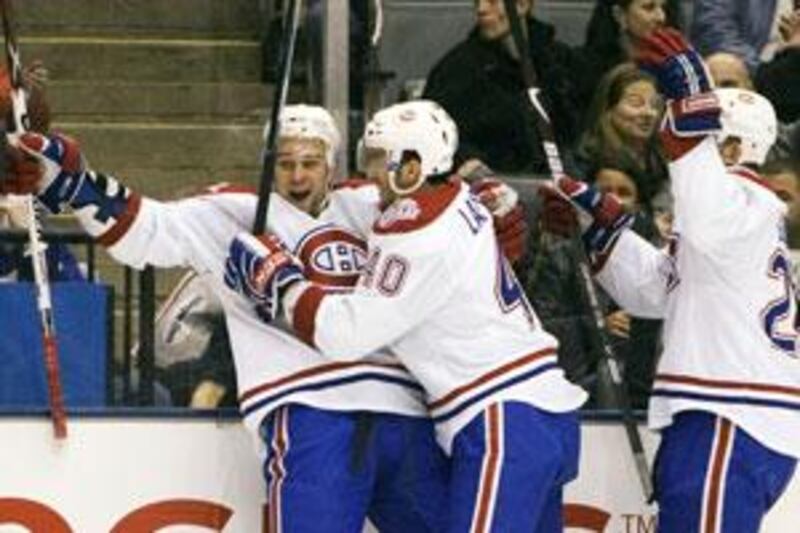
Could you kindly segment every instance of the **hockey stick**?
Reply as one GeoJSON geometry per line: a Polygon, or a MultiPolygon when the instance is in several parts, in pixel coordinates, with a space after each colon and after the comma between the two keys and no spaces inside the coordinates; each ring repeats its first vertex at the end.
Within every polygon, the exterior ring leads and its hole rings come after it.
{"type": "MultiPolygon", "coordinates": [[[[54,317],[46,261],[45,248],[40,239],[40,225],[35,208],[33,195],[27,195],[26,200],[28,220],[29,250],[33,266],[34,278],[37,294],[37,302],[41,325],[45,366],[51,414],[56,438],[63,439],[67,437],[66,415],[60,377],[54,317]]],[[[9,134],[10,138],[18,137],[29,129],[29,118],[27,112],[26,92],[23,86],[23,74],[19,52],[12,26],[10,0],[0,0],[0,5],[5,42],[6,62],[9,73],[11,88],[10,92],[13,112],[13,133],[9,134]]]]}
{"type": "MultiPolygon", "coordinates": [[[[619,361],[613,349],[605,327],[604,313],[598,298],[596,290],[582,245],[577,242],[580,252],[578,266],[583,287],[594,322],[596,332],[602,352],[602,361],[606,366],[612,381],[612,396],[615,404],[620,409],[629,444],[633,454],[637,472],[647,502],[653,493],[651,477],[641,438],[633,416],[629,397],[622,376],[619,361]]],[[[559,149],[556,141],[552,124],[540,99],[536,76],[519,15],[516,10],[516,0],[503,0],[514,43],[519,53],[522,73],[528,96],[535,111],[535,123],[548,163],[551,175],[554,182],[565,175],[559,149]]]]}
{"type": "Polygon", "coordinates": [[[279,120],[287,98],[301,10],[302,0],[289,0],[288,19],[284,22],[281,42],[279,52],[278,77],[272,104],[268,134],[263,153],[256,214],[253,226],[253,233],[258,234],[265,232],[270,197],[273,187],[276,156],[275,152],[279,131],[279,120]]]}

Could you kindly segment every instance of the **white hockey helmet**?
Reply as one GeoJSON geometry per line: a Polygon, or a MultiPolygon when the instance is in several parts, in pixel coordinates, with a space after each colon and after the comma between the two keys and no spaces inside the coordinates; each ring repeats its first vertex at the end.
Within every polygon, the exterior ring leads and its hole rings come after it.
{"type": "Polygon", "coordinates": [[[743,164],[747,163],[759,166],[763,164],[770,149],[776,141],[778,124],[775,111],[771,103],[764,97],[756,92],[737,88],[719,88],[714,91],[718,98],[722,109],[721,118],[722,129],[716,136],[719,144],[731,137],[738,137],[741,142],[741,156],[738,163],[743,164]]]}
{"type": "MultiPolygon", "coordinates": [[[[285,137],[305,139],[319,139],[325,143],[326,151],[326,158],[329,168],[334,169],[337,155],[341,145],[341,137],[333,118],[327,110],[319,106],[300,104],[284,106],[279,119],[281,127],[279,133],[279,137],[285,137]]],[[[270,122],[265,125],[262,137],[266,140],[269,132],[270,122]]]]}
{"type": "MultiPolygon", "coordinates": [[[[458,145],[458,131],[455,123],[447,112],[435,102],[426,100],[416,100],[393,105],[377,112],[366,126],[363,136],[359,144],[359,153],[366,149],[381,149],[386,152],[387,166],[389,173],[389,184],[395,194],[405,195],[412,192],[422,185],[424,179],[413,185],[404,189],[396,184],[396,174],[403,161],[403,157],[410,153],[416,154],[420,160],[422,174],[424,178],[445,173],[452,169],[454,156],[458,145]]],[[[363,154],[359,154],[359,160],[363,160],[363,154]]]]}

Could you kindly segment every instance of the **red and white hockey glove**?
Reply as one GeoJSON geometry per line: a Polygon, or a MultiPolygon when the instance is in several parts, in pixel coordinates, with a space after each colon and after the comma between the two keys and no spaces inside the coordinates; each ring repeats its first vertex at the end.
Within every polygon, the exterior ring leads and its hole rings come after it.
{"type": "Polygon", "coordinates": [[[18,151],[27,163],[18,165],[16,171],[13,166],[4,183],[4,188],[15,190],[17,194],[37,194],[42,202],[53,212],[58,212],[78,195],[84,180],[84,174],[80,149],[77,142],[66,136],[55,134],[49,136],[28,132],[17,139],[15,146],[10,147],[12,151],[18,151]],[[35,162],[38,168],[38,173],[31,171],[29,162],[35,162]]]}
{"type": "Polygon", "coordinates": [[[487,208],[493,216],[493,222],[497,239],[501,249],[506,258],[513,264],[524,255],[528,234],[528,226],[523,207],[519,201],[519,195],[515,190],[496,177],[483,177],[472,183],[471,190],[487,208]]]}
{"type": "Polygon", "coordinates": [[[565,208],[564,203],[571,204],[574,208],[583,243],[593,264],[599,265],[610,252],[622,231],[633,223],[633,216],[625,211],[621,203],[612,195],[604,194],[595,188],[583,182],[565,176],[559,178],[552,192],[563,198],[563,202],[558,202],[553,194],[547,193],[550,199],[544,204],[543,219],[548,217],[548,210],[556,210],[557,217],[564,217],[565,208]]]}
{"type": "Polygon", "coordinates": [[[0,194],[4,195],[9,194],[21,195],[34,193],[38,192],[42,178],[43,171],[39,162],[36,158],[29,155],[15,146],[7,145],[5,152],[5,161],[6,167],[5,172],[0,178],[0,194]]]}
{"type": "Polygon", "coordinates": [[[537,189],[537,193],[541,206],[539,213],[539,225],[542,231],[563,237],[571,237],[577,233],[579,229],[578,217],[576,209],[565,196],[554,187],[550,185],[542,185],[537,189]]]}
{"type": "Polygon", "coordinates": [[[256,310],[265,321],[271,321],[275,319],[280,309],[281,299],[286,290],[294,283],[305,280],[301,262],[293,256],[279,238],[271,234],[256,236],[244,232],[237,235],[230,244],[228,257],[226,261],[224,280],[227,286],[255,304],[256,310]]]}
{"type": "Polygon", "coordinates": [[[643,39],[636,53],[636,60],[640,68],[652,74],[657,79],[659,91],[668,98],[661,134],[667,156],[674,160],[679,158],[707,136],[721,130],[720,114],[721,109],[716,97],[712,92],[713,84],[709,74],[700,54],[692,48],[680,32],[671,28],[664,28],[654,32],[643,39]]]}
{"type": "Polygon", "coordinates": [[[708,92],[713,89],[712,81],[700,54],[691,46],[679,31],[672,28],[663,28],[653,32],[642,39],[635,53],[635,59],[640,68],[650,73],[656,78],[659,91],[667,98],[671,100],[677,100],[708,92]]]}

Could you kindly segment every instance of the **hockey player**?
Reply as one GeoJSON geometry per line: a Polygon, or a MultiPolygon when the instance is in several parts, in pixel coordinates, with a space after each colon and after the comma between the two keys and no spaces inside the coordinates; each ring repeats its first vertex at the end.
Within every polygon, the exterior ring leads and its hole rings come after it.
{"type": "Polygon", "coordinates": [[[755,93],[731,88],[712,93],[703,62],[677,31],[664,30],[647,39],[639,56],[640,65],[656,75],[662,91],[669,100],[662,131],[675,201],[674,234],[667,252],[657,250],[620,224],[621,211],[613,200],[569,179],[558,184],[588,218],[584,237],[596,261],[597,278],[614,299],[634,315],[664,319],[664,346],[649,406],[649,426],[662,434],[654,468],[660,532],[757,533],[762,518],[787,487],[800,454],[800,365],[798,361],[798,308],[785,237],[785,206],[756,172],[776,137],[776,115],[767,101],[755,93]]]}
{"type": "MultiPolygon", "coordinates": [[[[269,504],[268,531],[358,533],[367,515],[382,532],[440,531],[449,466],[437,444],[418,383],[394,359],[374,356],[358,362],[330,363],[278,322],[266,327],[249,304],[224,287],[223,267],[229,243],[237,233],[252,227],[257,198],[250,190],[222,185],[202,195],[167,204],[141,197],[110,176],[79,169],[77,146],[62,137],[23,136],[22,148],[43,162],[44,174],[37,186],[41,199],[53,212],[71,207],[85,228],[119,261],[132,266],[187,267],[194,269],[220,300],[224,310],[236,368],[240,404],[246,426],[261,440],[269,504]],[[359,419],[372,413],[372,432],[360,439],[359,419]]],[[[277,193],[272,195],[267,227],[292,246],[305,262],[304,274],[326,287],[346,288],[354,282],[365,258],[364,236],[378,212],[376,187],[349,186],[330,193],[328,185],[340,139],[330,116],[322,107],[288,106],[282,115],[275,176],[277,193]]]]}
{"type": "Polygon", "coordinates": [[[299,336],[333,360],[356,361],[379,347],[388,346],[423,385],[442,448],[452,457],[447,532],[501,532],[561,531],[562,487],[578,474],[579,430],[575,410],[585,401],[586,393],[566,380],[556,361],[557,340],[543,330],[495,241],[491,215],[465,185],[448,179],[457,145],[456,126],[441,107],[426,100],[395,105],[377,113],[365,129],[361,149],[368,174],[379,182],[384,207],[368,243],[368,260],[353,293],[332,293],[307,278],[295,256],[274,236],[241,235],[232,243],[227,273],[232,286],[261,308],[265,316],[276,317],[280,304],[299,336]]]}

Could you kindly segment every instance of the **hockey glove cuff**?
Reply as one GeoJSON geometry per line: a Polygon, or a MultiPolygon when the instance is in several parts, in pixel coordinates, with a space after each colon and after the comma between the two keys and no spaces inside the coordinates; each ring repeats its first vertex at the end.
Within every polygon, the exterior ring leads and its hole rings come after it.
{"type": "Polygon", "coordinates": [[[290,286],[305,279],[301,262],[292,255],[277,236],[270,234],[256,236],[246,233],[239,233],[231,243],[225,266],[224,280],[227,286],[254,303],[258,314],[267,322],[274,320],[280,310],[281,299],[290,286]]]}

